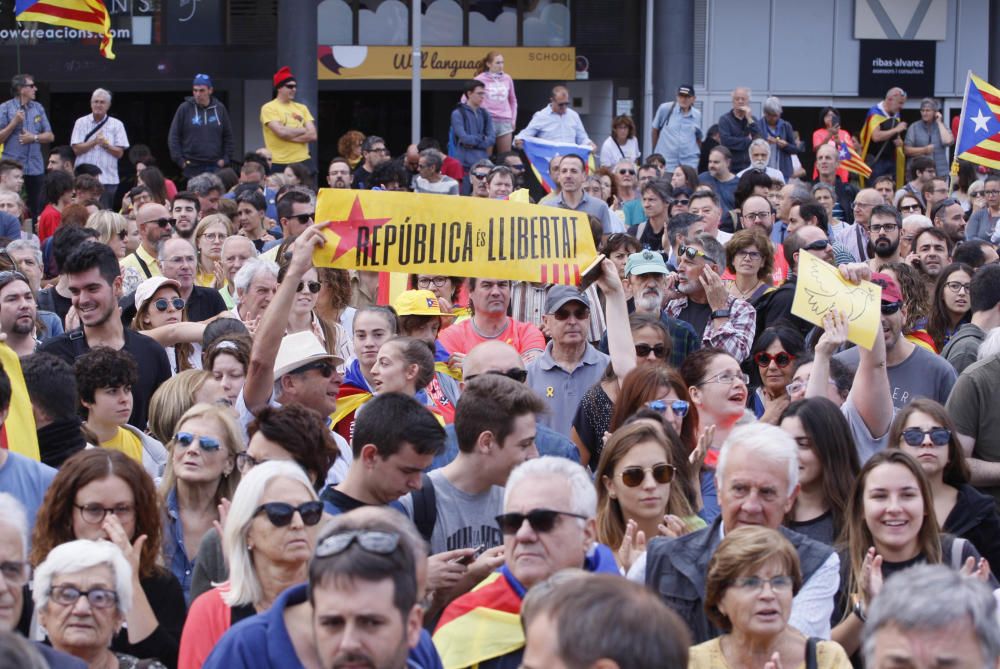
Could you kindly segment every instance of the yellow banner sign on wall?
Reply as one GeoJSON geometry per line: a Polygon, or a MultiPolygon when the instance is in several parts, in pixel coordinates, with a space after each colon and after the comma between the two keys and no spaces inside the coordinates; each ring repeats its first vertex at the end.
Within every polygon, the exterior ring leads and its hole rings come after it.
{"type": "MultiPolygon", "coordinates": [[[[323,80],[364,79],[407,79],[411,77],[412,49],[408,46],[319,46],[318,51],[318,79],[323,80]]],[[[504,70],[516,80],[571,80],[575,78],[576,53],[574,47],[503,47],[502,51],[505,62],[504,70]]],[[[487,47],[446,47],[424,46],[422,50],[422,79],[466,80],[473,78],[479,71],[481,61],[491,49],[487,47]]]]}
{"type": "Polygon", "coordinates": [[[325,246],[316,250],[313,258],[315,266],[390,272],[423,273],[468,277],[481,277],[574,285],[579,282],[580,274],[597,256],[587,216],[571,210],[507,201],[480,198],[398,192],[322,189],[319,193],[315,220],[327,226],[324,232],[325,246]]]}

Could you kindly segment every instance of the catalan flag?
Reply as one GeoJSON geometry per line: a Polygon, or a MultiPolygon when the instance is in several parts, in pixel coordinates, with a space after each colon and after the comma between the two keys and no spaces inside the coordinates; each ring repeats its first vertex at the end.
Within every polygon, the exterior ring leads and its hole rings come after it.
{"type": "Polygon", "coordinates": [[[6,419],[0,426],[0,447],[38,461],[40,457],[35,421],[19,359],[16,353],[4,343],[0,343],[0,365],[9,378],[12,391],[9,410],[6,419]]]}
{"type": "Polygon", "coordinates": [[[115,59],[112,49],[112,36],[110,26],[110,17],[103,0],[15,0],[15,17],[18,22],[36,22],[68,27],[101,35],[100,53],[104,58],[115,59]]]}
{"type": "Polygon", "coordinates": [[[528,137],[523,139],[523,147],[524,153],[535,176],[546,192],[551,192],[556,187],[554,176],[549,173],[549,166],[551,160],[558,156],[573,154],[580,156],[591,171],[596,169],[590,146],[554,142],[533,137],[528,137]]]}
{"type": "Polygon", "coordinates": [[[866,178],[870,176],[872,172],[871,168],[851,146],[847,142],[841,141],[838,145],[838,157],[840,165],[849,172],[860,175],[861,177],[866,178]]]}
{"type": "MultiPolygon", "coordinates": [[[[963,160],[985,166],[995,170],[1000,170],[1000,90],[979,77],[969,72],[954,152],[955,160],[963,160]]],[[[958,163],[953,163],[954,172],[958,163]]]]}
{"type": "MultiPolygon", "coordinates": [[[[861,159],[866,163],[874,129],[878,128],[884,122],[894,118],[898,121],[898,115],[890,116],[877,104],[869,109],[864,126],[860,134],[860,139],[862,144],[861,159]]],[[[890,144],[885,147],[884,151],[895,149],[896,174],[895,175],[897,188],[901,188],[904,182],[905,174],[905,156],[902,147],[895,147],[890,144]]]]}

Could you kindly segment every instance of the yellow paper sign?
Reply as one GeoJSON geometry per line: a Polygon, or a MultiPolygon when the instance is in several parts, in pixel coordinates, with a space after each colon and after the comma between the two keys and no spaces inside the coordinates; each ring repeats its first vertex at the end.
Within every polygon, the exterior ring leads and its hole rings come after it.
{"type": "Polygon", "coordinates": [[[571,210],[517,202],[481,198],[399,192],[321,189],[318,198],[315,221],[325,223],[326,246],[316,250],[313,259],[315,266],[388,272],[422,273],[578,285],[582,271],[597,256],[587,215],[571,210]]]}
{"type": "Polygon", "coordinates": [[[856,285],[845,280],[837,268],[817,258],[808,252],[802,251],[799,255],[799,272],[791,311],[795,315],[809,322],[822,327],[823,316],[832,309],[837,308],[847,315],[849,341],[870,350],[881,329],[881,286],[865,281],[856,285]]]}

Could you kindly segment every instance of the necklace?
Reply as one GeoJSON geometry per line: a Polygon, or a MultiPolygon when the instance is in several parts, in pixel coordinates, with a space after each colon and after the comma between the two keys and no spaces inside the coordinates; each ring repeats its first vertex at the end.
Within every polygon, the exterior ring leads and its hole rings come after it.
{"type": "Polygon", "coordinates": [[[737,283],[735,278],[732,284],[736,292],[739,293],[740,297],[745,300],[757,290],[757,289],[763,282],[759,280],[749,289],[745,291],[740,290],[737,283]]]}

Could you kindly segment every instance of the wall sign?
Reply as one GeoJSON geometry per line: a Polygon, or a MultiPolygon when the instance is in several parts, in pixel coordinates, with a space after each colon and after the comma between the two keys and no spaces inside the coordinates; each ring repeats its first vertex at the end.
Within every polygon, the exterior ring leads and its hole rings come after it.
{"type": "MultiPolygon", "coordinates": [[[[318,79],[323,80],[362,79],[409,79],[411,75],[412,49],[408,46],[318,46],[318,79]]],[[[576,55],[574,47],[502,47],[505,60],[505,71],[515,79],[556,80],[570,80],[574,78],[576,55]]],[[[466,80],[473,78],[478,72],[479,65],[491,47],[476,47],[422,46],[422,79],[466,80]]]]}
{"type": "Polygon", "coordinates": [[[936,43],[932,41],[904,40],[860,40],[858,94],[862,97],[882,98],[889,89],[896,86],[901,87],[907,94],[910,99],[933,96],[934,90],[936,43]]]}

